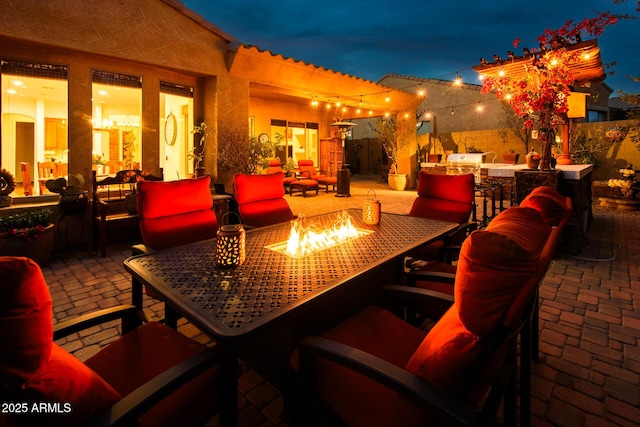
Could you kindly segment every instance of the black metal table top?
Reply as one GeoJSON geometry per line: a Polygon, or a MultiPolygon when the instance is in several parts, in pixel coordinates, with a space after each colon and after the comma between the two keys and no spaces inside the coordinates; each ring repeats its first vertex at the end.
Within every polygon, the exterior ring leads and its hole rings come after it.
{"type": "MultiPolygon", "coordinates": [[[[358,209],[345,210],[356,228],[375,231],[358,238],[301,258],[293,258],[265,247],[287,240],[291,227],[290,222],[248,231],[246,235],[246,261],[239,267],[232,269],[222,269],[215,266],[216,243],[214,239],[129,258],[124,263],[125,268],[144,284],[152,288],[180,313],[217,338],[233,338],[248,333],[333,288],[346,283],[373,267],[436,239],[455,228],[457,224],[394,214],[382,213],[380,225],[366,225],[362,220],[362,211],[358,209]]],[[[319,226],[332,224],[338,213],[331,213],[306,219],[319,226]]]]}

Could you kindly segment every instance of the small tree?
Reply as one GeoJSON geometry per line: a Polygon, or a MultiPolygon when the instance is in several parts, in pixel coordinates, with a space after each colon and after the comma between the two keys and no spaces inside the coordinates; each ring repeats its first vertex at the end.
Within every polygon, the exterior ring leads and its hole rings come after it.
{"type": "Polygon", "coordinates": [[[244,130],[226,127],[219,127],[218,142],[218,166],[231,173],[255,174],[268,167],[268,160],[274,156],[274,146],[272,142],[268,141],[263,143],[254,137],[248,137],[244,130]]]}
{"type": "Polygon", "coordinates": [[[390,168],[390,174],[398,174],[398,168],[399,154],[410,142],[415,135],[415,127],[407,120],[392,118],[377,118],[375,126],[370,125],[377,135],[380,143],[391,163],[390,168]]]}

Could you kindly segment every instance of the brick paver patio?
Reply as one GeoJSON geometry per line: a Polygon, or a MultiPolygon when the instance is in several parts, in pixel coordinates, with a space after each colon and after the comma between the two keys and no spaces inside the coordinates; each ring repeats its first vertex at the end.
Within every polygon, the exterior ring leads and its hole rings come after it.
{"type": "MultiPolygon", "coordinates": [[[[540,360],[533,365],[532,426],[640,426],[640,216],[632,213],[622,214],[595,208],[593,222],[588,230],[586,244],[577,255],[558,252],[542,284],[540,292],[540,360]]],[[[108,258],[101,258],[82,251],[73,252],[66,263],[54,258],[43,270],[53,297],[55,321],[97,309],[130,302],[130,277],[123,269],[122,262],[130,253],[130,243],[110,246],[108,258]]],[[[395,192],[379,182],[353,180],[350,198],[336,198],[333,193],[286,198],[295,214],[310,215],[353,207],[362,207],[369,189],[374,189],[384,212],[408,213],[415,191],[395,192]]],[[[279,393],[252,370],[245,368],[239,382],[240,426],[286,426],[281,419],[282,399],[279,393]]],[[[81,359],[85,359],[117,337],[117,324],[113,323],[68,338],[60,343],[81,359]]],[[[202,342],[209,342],[208,338],[190,324],[182,321],[180,331],[202,342]]],[[[159,315],[162,305],[148,298],[144,302],[150,312],[159,315]]],[[[215,418],[208,424],[217,425],[215,418]]]]}

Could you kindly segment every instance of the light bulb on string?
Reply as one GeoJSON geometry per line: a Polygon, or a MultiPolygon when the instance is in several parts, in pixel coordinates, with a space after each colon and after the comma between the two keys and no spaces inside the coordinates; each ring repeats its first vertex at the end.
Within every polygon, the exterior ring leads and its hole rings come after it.
{"type": "Polygon", "coordinates": [[[389,91],[387,91],[386,98],[385,97],[385,102],[388,102],[386,103],[390,102],[390,100],[389,91]]]}
{"type": "Polygon", "coordinates": [[[460,86],[462,85],[462,78],[456,72],[456,77],[454,81],[454,85],[459,87],[460,86]]]}
{"type": "Polygon", "coordinates": [[[341,105],[340,97],[338,97],[338,99],[336,103],[336,107],[340,107],[341,105]]]}

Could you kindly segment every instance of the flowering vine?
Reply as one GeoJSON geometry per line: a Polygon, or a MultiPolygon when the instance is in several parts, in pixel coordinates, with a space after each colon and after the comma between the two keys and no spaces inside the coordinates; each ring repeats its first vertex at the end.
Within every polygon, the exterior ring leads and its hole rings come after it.
{"type": "MultiPolygon", "coordinates": [[[[527,130],[532,128],[536,119],[539,123],[539,138],[542,143],[542,151],[540,169],[551,169],[551,147],[557,126],[568,123],[567,114],[569,109],[568,102],[571,86],[576,83],[573,70],[581,60],[582,50],[574,47],[582,41],[581,34],[585,33],[594,37],[599,37],[607,26],[617,23],[617,17],[605,11],[594,18],[584,20],[576,24],[569,19],[562,28],[555,30],[548,29],[538,38],[539,48],[525,50],[532,60],[524,62],[524,74],[519,73],[514,76],[500,73],[484,77],[481,93],[494,92],[498,98],[506,101],[517,116],[525,118],[523,126],[527,130]]],[[[514,49],[522,41],[518,38],[513,43],[514,49]]]]}

